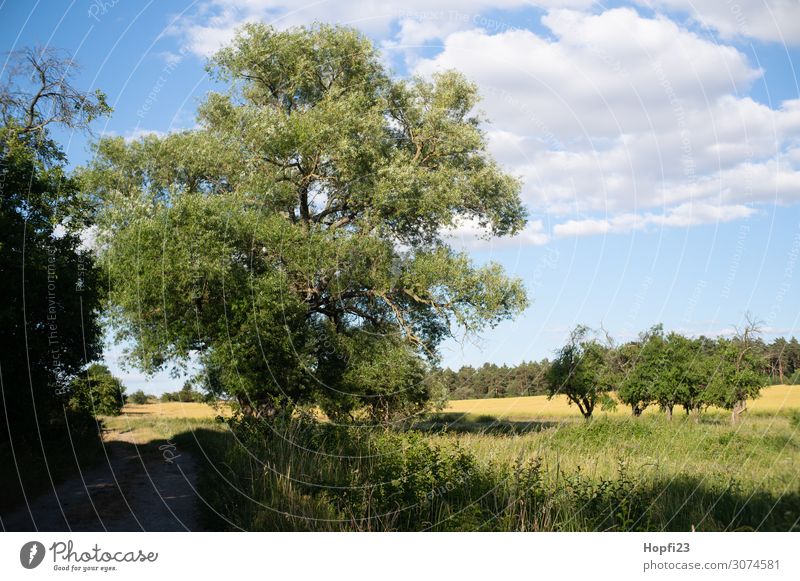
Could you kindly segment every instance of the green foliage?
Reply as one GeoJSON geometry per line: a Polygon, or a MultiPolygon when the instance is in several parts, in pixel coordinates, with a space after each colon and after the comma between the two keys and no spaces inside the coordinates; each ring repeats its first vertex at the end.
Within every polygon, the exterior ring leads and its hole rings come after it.
{"type": "Polygon", "coordinates": [[[139,405],[148,404],[148,395],[143,392],[143,390],[138,390],[127,396],[126,401],[133,404],[139,405]]]}
{"type": "Polygon", "coordinates": [[[189,402],[200,403],[205,402],[210,398],[201,392],[194,389],[191,381],[186,381],[180,390],[175,392],[165,392],[159,397],[162,402],[189,402]]]}
{"type": "Polygon", "coordinates": [[[112,416],[119,415],[125,402],[123,385],[119,379],[113,376],[106,366],[99,364],[93,364],[85,371],[73,379],[70,385],[68,406],[73,410],[88,412],[94,415],[107,415],[112,416]]]}
{"type": "Polygon", "coordinates": [[[761,346],[764,356],[765,364],[765,372],[769,375],[771,384],[800,384],[800,343],[796,338],[792,337],[789,341],[783,338],[777,338],[770,345],[761,346]]]}
{"type": "Polygon", "coordinates": [[[11,54],[0,88],[0,266],[3,278],[0,290],[0,369],[3,387],[2,410],[0,414],[0,443],[12,438],[18,455],[25,458],[35,446],[41,474],[48,474],[47,458],[38,458],[39,451],[45,455],[45,442],[59,448],[70,422],[83,428],[75,430],[75,448],[82,447],[81,437],[96,441],[97,430],[89,414],[64,409],[71,379],[88,363],[101,355],[100,304],[102,287],[92,253],[81,245],[81,233],[92,224],[90,206],[74,178],[66,173],[64,152],[48,133],[52,124],[85,131],[93,119],[110,111],[101,93],[82,93],[71,85],[70,76],[75,64],[51,50],[27,50],[11,54]]]}
{"type": "Polygon", "coordinates": [[[608,402],[608,392],[612,389],[614,381],[614,373],[610,362],[611,348],[590,337],[590,330],[583,326],[578,326],[572,332],[567,344],[559,351],[548,372],[548,394],[551,398],[558,394],[564,394],[571,404],[575,404],[585,418],[589,419],[598,403],[608,402]]]}
{"type": "Polygon", "coordinates": [[[762,387],[766,385],[766,377],[760,372],[761,364],[758,353],[753,347],[752,340],[745,336],[729,340],[724,339],[720,340],[716,353],[716,366],[706,394],[706,403],[734,411],[733,420],[736,421],[738,414],[744,411],[747,400],[758,396],[762,387]]]}
{"type": "Polygon", "coordinates": [[[499,366],[495,364],[487,363],[477,368],[465,366],[456,371],[448,369],[433,370],[430,375],[443,386],[450,399],[474,399],[542,395],[547,393],[547,373],[550,363],[546,358],[539,362],[524,362],[515,366],[499,366]]]}
{"type": "Polygon", "coordinates": [[[662,325],[657,325],[641,335],[638,342],[626,344],[620,348],[627,354],[628,362],[618,390],[619,399],[632,407],[633,415],[637,415],[654,402],[671,417],[674,405],[682,405],[687,412],[697,411],[706,404],[705,389],[713,371],[709,369],[708,354],[703,351],[705,339],[692,340],[676,333],[664,336],[662,325]]]}
{"type": "MultiPolygon", "coordinates": [[[[746,342],[743,334],[731,339],[690,338],[674,332],[665,335],[660,324],[640,334],[637,340],[617,345],[607,336],[604,343],[595,342],[594,381],[600,388],[592,400],[580,400],[584,393],[575,386],[566,385],[573,393],[572,403],[578,398],[584,408],[600,405],[602,409],[612,409],[619,402],[631,407],[632,415],[639,416],[651,405],[657,405],[671,418],[675,405],[680,406],[697,422],[703,410],[713,406],[732,410],[734,422],[746,408],[746,401],[759,396],[760,390],[770,379],[770,369],[776,369],[771,357],[776,353],[788,354],[781,364],[784,373],[793,370],[792,346],[798,341],[780,338],[768,344],[757,338],[753,329],[748,330],[746,342]]],[[[582,360],[579,341],[561,351],[554,367],[547,359],[511,367],[485,364],[477,369],[467,366],[455,371],[447,369],[433,371],[432,376],[443,384],[451,399],[475,399],[547,393],[558,395],[565,378],[576,379],[582,376],[568,373],[571,367],[578,368],[582,360]],[[553,373],[558,373],[557,384],[552,384],[553,373]]],[[[782,381],[791,384],[794,377],[784,375],[782,381]]],[[[580,326],[578,330],[588,336],[589,330],[580,326]]]]}
{"type": "Polygon", "coordinates": [[[96,145],[96,161],[81,173],[84,184],[100,203],[102,219],[99,237],[110,282],[110,307],[120,336],[133,342],[132,358],[149,371],[198,353],[206,388],[215,396],[232,396],[245,414],[272,417],[282,408],[301,403],[320,404],[334,417],[351,417],[358,409],[383,422],[418,411],[437,390],[424,380],[440,342],[457,327],[473,333],[519,313],[528,304],[521,281],[508,278],[497,264],[478,266],[448,246],[442,232],[472,219],[492,235],[514,234],[525,224],[518,182],[502,172],[488,154],[479,119],[472,113],[478,101],[477,88],[455,72],[438,74],[432,81],[391,79],[370,41],[352,29],[324,26],[278,31],[260,24],[249,24],[208,64],[212,75],[229,85],[228,93],[210,93],[200,109],[201,129],[126,143],[121,139],[103,139],[96,145]]]}

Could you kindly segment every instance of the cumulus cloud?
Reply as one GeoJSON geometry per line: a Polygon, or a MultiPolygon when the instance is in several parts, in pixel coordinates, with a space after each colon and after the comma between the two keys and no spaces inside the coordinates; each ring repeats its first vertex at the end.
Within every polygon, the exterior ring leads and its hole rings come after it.
{"type": "Polygon", "coordinates": [[[419,74],[429,74],[437,70],[456,68],[480,84],[490,118],[498,125],[512,125],[519,130],[540,134],[544,128],[558,139],[592,139],[612,137],[625,133],[674,127],[680,115],[687,110],[702,109],[720,97],[745,91],[762,72],[752,67],[743,53],[732,47],[717,44],[681,28],[664,17],[644,18],[628,8],[610,10],[596,15],[564,10],[551,11],[541,20],[554,33],[554,40],[527,30],[515,30],[494,35],[478,29],[451,34],[446,40],[443,51],[435,57],[421,61],[416,68],[419,74]]]}
{"type": "MultiPolygon", "coordinates": [[[[494,33],[513,28],[513,9],[533,7],[545,9],[597,9],[599,4],[593,0],[439,0],[435,3],[425,0],[387,0],[380,2],[366,2],[326,0],[299,4],[291,0],[208,0],[198,3],[196,13],[182,16],[174,25],[171,31],[182,37],[185,49],[206,58],[232,38],[236,28],[247,21],[263,21],[282,27],[321,21],[354,25],[377,37],[388,40],[386,46],[390,48],[429,42],[443,38],[455,30],[478,28],[494,33]],[[503,11],[509,11],[509,17],[502,16],[503,11]],[[397,28],[396,37],[389,39],[397,28]]],[[[718,0],[633,0],[640,6],[674,15],[682,15],[704,27],[712,29],[725,39],[748,38],[781,43],[800,43],[800,7],[795,0],[738,0],[734,2],[722,2],[718,0]]]]}
{"type": "Polygon", "coordinates": [[[487,237],[485,231],[474,220],[468,220],[446,233],[445,238],[452,247],[462,250],[476,250],[495,249],[525,246],[536,246],[545,244],[550,240],[550,236],[546,233],[544,223],[540,220],[530,220],[523,231],[513,237],[491,238],[487,237]]]}
{"type": "Polygon", "coordinates": [[[385,44],[388,49],[425,43],[443,38],[452,31],[478,27],[495,32],[513,27],[512,20],[497,16],[488,17],[484,13],[490,9],[494,15],[502,11],[534,6],[544,8],[556,6],[587,9],[594,5],[594,0],[437,0],[434,4],[428,0],[386,0],[379,2],[367,2],[326,0],[300,4],[292,0],[209,0],[199,3],[197,13],[180,19],[171,30],[182,38],[185,48],[199,56],[208,57],[233,37],[236,28],[245,22],[262,21],[280,28],[317,22],[329,22],[354,26],[375,37],[390,41],[385,44]],[[400,30],[393,36],[395,27],[400,30]]]}
{"type": "Polygon", "coordinates": [[[597,234],[635,230],[649,226],[671,227],[730,221],[752,215],[752,203],[792,204],[800,201],[800,169],[797,137],[800,126],[800,100],[790,100],[773,109],[746,96],[752,83],[763,75],[738,49],[712,41],[662,16],[644,17],[628,7],[591,14],[570,10],[551,10],[542,20],[553,34],[547,37],[524,29],[492,34],[478,29],[451,33],[439,55],[419,61],[416,71],[424,75],[455,67],[479,84],[484,98],[482,106],[493,123],[489,136],[492,151],[505,165],[524,178],[524,199],[533,211],[550,215],[558,224],[552,229],[555,236],[597,234]]]}
{"type": "Polygon", "coordinates": [[[565,221],[554,226],[553,232],[556,237],[570,237],[617,233],[625,233],[635,230],[640,230],[649,226],[664,227],[685,227],[713,223],[721,223],[749,217],[756,211],[752,208],[741,205],[715,205],[707,203],[685,203],[662,213],[625,213],[606,218],[591,218],[565,221]]]}
{"type": "Polygon", "coordinates": [[[800,44],[800,4],[795,0],[741,0],[731,1],[709,0],[638,0],[639,4],[653,8],[684,13],[700,25],[713,29],[726,39],[749,38],[770,42],[777,42],[783,44],[800,44]]]}

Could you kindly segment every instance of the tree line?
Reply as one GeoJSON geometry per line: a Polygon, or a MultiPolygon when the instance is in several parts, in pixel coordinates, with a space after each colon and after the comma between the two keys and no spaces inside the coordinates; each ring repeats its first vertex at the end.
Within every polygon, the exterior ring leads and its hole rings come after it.
{"type": "Polygon", "coordinates": [[[630,406],[632,415],[637,416],[650,407],[657,407],[671,417],[676,407],[682,408],[686,414],[697,414],[711,406],[730,410],[735,422],[746,408],[746,400],[757,396],[764,385],[771,383],[800,383],[800,345],[796,338],[780,338],[768,343],[758,336],[758,325],[749,319],[746,326],[731,337],[708,338],[703,336],[691,338],[675,332],[665,333],[662,325],[657,325],[640,334],[638,339],[617,345],[605,332],[596,332],[584,326],[577,326],[552,361],[526,362],[513,367],[485,364],[478,368],[467,366],[458,370],[440,369],[433,372],[434,379],[444,386],[450,398],[461,399],[563,394],[589,419],[597,407],[613,407],[619,404],[630,406]]]}
{"type": "Polygon", "coordinates": [[[432,371],[432,378],[443,387],[450,399],[477,399],[545,395],[548,389],[547,374],[551,364],[547,358],[540,361],[523,362],[516,366],[498,365],[491,363],[485,363],[478,367],[464,366],[457,370],[445,368],[432,371]]]}

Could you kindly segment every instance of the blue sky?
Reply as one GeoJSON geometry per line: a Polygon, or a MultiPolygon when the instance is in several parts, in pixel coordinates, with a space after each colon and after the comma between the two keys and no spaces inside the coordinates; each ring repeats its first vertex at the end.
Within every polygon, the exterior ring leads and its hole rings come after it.
{"type": "MultiPolygon", "coordinates": [[[[468,341],[452,341],[443,346],[444,363],[453,367],[487,361],[510,364],[551,355],[574,324],[602,325],[613,335],[623,340],[656,323],[690,334],[725,334],[749,311],[762,320],[767,336],[800,334],[800,101],[797,60],[800,55],[800,3],[777,0],[650,0],[598,3],[587,0],[471,0],[388,0],[382,3],[269,0],[216,0],[136,3],[110,0],[103,2],[5,2],[0,5],[3,52],[34,44],[66,49],[79,61],[78,86],[105,90],[116,112],[94,128],[96,132],[133,138],[149,132],[163,133],[194,126],[194,109],[211,86],[203,63],[244,21],[261,20],[282,27],[322,21],[354,25],[372,37],[397,75],[424,74],[455,67],[480,85],[491,152],[508,170],[524,179],[523,197],[531,215],[528,229],[517,239],[481,242],[467,223],[454,236],[453,244],[468,250],[478,262],[496,260],[525,281],[533,303],[521,317],[468,341]]],[[[121,347],[109,347],[106,358],[129,387],[157,393],[178,387],[182,380],[163,374],[150,379],[133,370],[120,370],[121,347]]],[[[91,155],[85,135],[58,133],[74,166],[86,162],[91,155]]]]}

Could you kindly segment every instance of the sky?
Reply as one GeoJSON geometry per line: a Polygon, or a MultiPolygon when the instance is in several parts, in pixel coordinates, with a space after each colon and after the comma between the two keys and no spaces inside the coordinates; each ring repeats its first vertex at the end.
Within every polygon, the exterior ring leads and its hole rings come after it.
{"type": "MultiPolygon", "coordinates": [[[[273,0],[78,1],[0,2],[1,58],[5,66],[7,52],[29,46],[52,46],[69,52],[81,64],[74,83],[85,89],[101,88],[108,96],[115,114],[94,126],[94,135],[120,135],[129,140],[151,132],[162,134],[195,126],[195,110],[212,85],[204,61],[231,38],[238,25],[259,20],[281,29],[321,21],[357,27],[376,43],[387,66],[400,78],[456,68],[478,85],[490,152],[508,172],[523,179],[522,197],[530,215],[527,228],[516,238],[484,241],[467,225],[453,234],[452,244],[469,252],[476,262],[496,261],[525,282],[532,305],[519,317],[473,338],[452,340],[442,346],[443,364],[453,368],[490,362],[508,364],[551,356],[576,324],[601,327],[622,341],[657,323],[690,335],[728,335],[750,313],[760,320],[766,337],[800,335],[800,98],[797,63],[800,58],[800,0],[638,0],[600,3],[587,0],[431,0],[339,1],[273,0]]],[[[178,388],[183,380],[163,373],[150,378],[124,366],[123,346],[108,344],[105,359],[129,389],[157,393],[178,388]]],[[[92,136],[57,132],[73,167],[90,161],[92,136]]]]}

